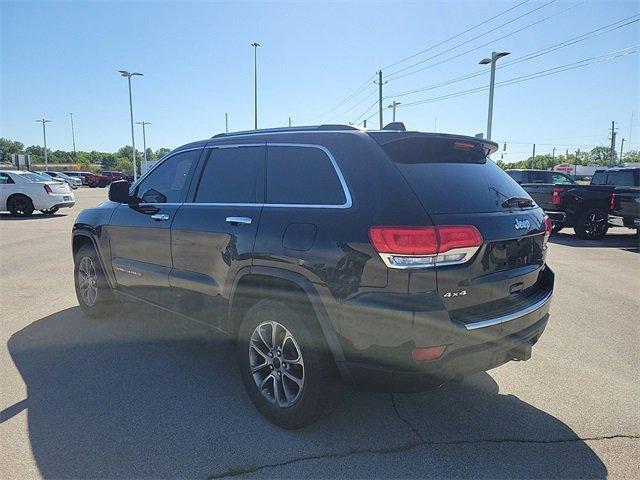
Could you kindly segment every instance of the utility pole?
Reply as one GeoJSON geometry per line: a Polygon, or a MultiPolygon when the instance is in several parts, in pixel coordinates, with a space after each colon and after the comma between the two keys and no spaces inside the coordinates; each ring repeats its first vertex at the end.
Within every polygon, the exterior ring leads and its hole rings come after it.
{"type": "Polygon", "coordinates": [[[258,116],[257,95],[257,48],[261,44],[255,42],[250,45],[254,47],[254,129],[258,129],[258,116]]]}
{"type": "Polygon", "coordinates": [[[623,152],[623,148],[625,140],[626,139],[622,138],[621,143],[620,151],[620,155],[619,160],[622,165],[623,152]]]}
{"type": "Polygon", "coordinates": [[[552,151],[552,159],[555,159],[555,155],[556,147],[554,147],[552,151]]]}
{"type": "Polygon", "coordinates": [[[363,126],[366,130],[367,126],[367,122],[366,118],[363,122],[363,126]]]}
{"type": "Polygon", "coordinates": [[[532,157],[531,167],[532,169],[534,168],[535,160],[536,144],[533,144],[533,148],[532,157]]]}
{"type": "Polygon", "coordinates": [[[132,101],[131,78],[133,76],[143,76],[143,73],[124,71],[118,71],[123,77],[127,77],[128,81],[130,112],[131,133],[132,139],[132,161],[134,177],[134,182],[138,181],[137,180],[137,168],[136,153],[135,144],[134,127],[134,123],[132,101]]]}
{"type": "Polygon", "coordinates": [[[616,136],[617,132],[615,130],[615,121],[612,121],[611,132],[611,137],[610,158],[610,163],[615,163],[615,152],[616,136]]]}
{"type": "Polygon", "coordinates": [[[149,122],[142,121],[140,122],[136,122],[136,124],[142,125],[143,133],[143,146],[144,152],[143,156],[144,160],[144,168],[145,174],[148,170],[147,152],[146,141],[146,128],[145,130],[146,125],[151,125],[151,123],[149,122]]]}
{"type": "Polygon", "coordinates": [[[396,107],[402,103],[394,100],[387,108],[392,108],[392,121],[395,122],[396,120],[396,107]]]}
{"type": "Polygon", "coordinates": [[[291,127],[292,125],[292,121],[290,115],[288,118],[288,126],[291,127]]]}
{"type": "Polygon", "coordinates": [[[495,81],[495,77],[496,63],[498,59],[510,54],[510,52],[497,52],[493,51],[491,57],[492,58],[485,58],[478,63],[482,65],[489,64],[491,65],[490,81],[488,114],[487,123],[487,129],[486,138],[491,141],[492,126],[493,104],[495,81]]]}
{"type": "Polygon", "coordinates": [[[382,98],[383,100],[382,93],[382,87],[383,83],[382,76],[382,72],[381,69],[378,73],[378,81],[373,83],[377,83],[379,87],[379,102],[378,100],[379,106],[379,129],[382,130],[383,128],[383,113],[382,98]]]}
{"type": "Polygon", "coordinates": [[[228,113],[225,113],[225,133],[228,133],[228,113]]]}
{"type": "Polygon", "coordinates": [[[73,149],[74,155],[74,160],[76,156],[76,152],[75,135],[74,130],[73,113],[69,113],[71,122],[72,140],[73,149]]]}
{"type": "Polygon", "coordinates": [[[51,121],[44,118],[35,121],[42,123],[43,135],[44,150],[45,170],[48,170],[48,155],[47,151],[46,134],[46,130],[45,125],[46,123],[50,123],[51,121]]]}

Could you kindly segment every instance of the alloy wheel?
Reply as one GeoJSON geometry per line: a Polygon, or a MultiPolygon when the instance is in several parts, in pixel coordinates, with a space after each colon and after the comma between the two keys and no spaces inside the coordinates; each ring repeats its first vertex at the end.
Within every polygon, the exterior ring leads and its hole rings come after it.
{"type": "Polygon", "coordinates": [[[305,368],[301,350],[297,341],[288,329],[280,323],[273,321],[260,323],[254,330],[251,336],[249,348],[249,364],[254,381],[261,394],[270,402],[282,408],[290,407],[296,403],[303,392],[305,377],[305,368]]]}
{"type": "Polygon", "coordinates": [[[592,212],[588,215],[584,225],[584,229],[586,234],[590,237],[595,237],[601,234],[606,226],[607,219],[600,213],[596,212],[592,212]]]}
{"type": "Polygon", "coordinates": [[[86,306],[91,307],[95,305],[97,298],[98,291],[97,282],[97,272],[92,258],[86,256],[81,259],[79,265],[77,278],[80,291],[81,297],[86,306]]]}

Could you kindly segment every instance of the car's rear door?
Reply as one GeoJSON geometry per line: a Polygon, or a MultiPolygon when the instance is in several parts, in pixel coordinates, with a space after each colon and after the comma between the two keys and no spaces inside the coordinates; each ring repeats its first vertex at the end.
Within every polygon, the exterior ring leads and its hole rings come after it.
{"type": "Polygon", "coordinates": [[[265,144],[252,143],[236,145],[214,145],[207,147],[197,171],[187,200],[176,213],[172,226],[171,246],[173,265],[169,280],[174,299],[181,304],[180,309],[191,316],[224,329],[230,290],[233,281],[240,270],[251,266],[255,239],[263,208],[265,144]]]}
{"type": "Polygon", "coordinates": [[[173,153],[141,180],[132,193],[141,200],[137,205],[120,205],[116,208],[109,224],[106,228],[111,246],[111,261],[118,287],[133,294],[158,303],[163,303],[169,286],[169,273],[172,267],[171,252],[171,235],[170,228],[176,214],[186,195],[194,169],[203,149],[199,147],[180,151],[173,153]]]}

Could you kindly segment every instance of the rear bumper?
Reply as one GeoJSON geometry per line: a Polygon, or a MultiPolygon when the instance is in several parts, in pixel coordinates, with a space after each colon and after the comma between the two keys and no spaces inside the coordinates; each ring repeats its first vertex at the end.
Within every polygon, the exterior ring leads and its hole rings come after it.
{"type": "Polygon", "coordinates": [[[342,330],[342,340],[345,352],[345,362],[341,364],[349,379],[357,388],[391,391],[423,391],[437,386],[457,376],[489,370],[512,360],[527,360],[531,354],[531,347],[537,342],[544,331],[548,320],[554,281],[553,272],[546,267],[539,282],[540,288],[528,303],[515,305],[513,311],[503,311],[498,314],[469,319],[464,322],[452,320],[446,310],[436,308],[428,312],[374,312],[369,310],[366,317],[361,320],[352,317],[350,323],[365,325],[361,335],[370,335],[369,345],[361,346],[345,337],[346,331],[342,330]],[[414,348],[435,346],[447,345],[443,355],[437,360],[414,362],[411,353],[414,348]]]}
{"type": "Polygon", "coordinates": [[[551,219],[553,224],[556,225],[562,225],[566,223],[567,216],[565,212],[553,211],[545,211],[545,214],[551,219]]]}
{"type": "Polygon", "coordinates": [[[75,201],[67,201],[65,202],[59,203],[54,205],[53,207],[56,208],[69,208],[74,206],[75,205],[75,201]]]}

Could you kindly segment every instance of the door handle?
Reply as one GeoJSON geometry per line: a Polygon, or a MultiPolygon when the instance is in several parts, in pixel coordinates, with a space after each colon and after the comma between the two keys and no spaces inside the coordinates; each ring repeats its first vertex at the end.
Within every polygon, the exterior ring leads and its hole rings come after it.
{"type": "Polygon", "coordinates": [[[150,217],[156,221],[166,221],[170,218],[168,214],[158,213],[150,216],[150,217]]]}
{"type": "Polygon", "coordinates": [[[252,219],[248,217],[236,216],[229,216],[231,217],[226,217],[226,222],[231,224],[234,225],[241,225],[245,224],[246,225],[251,224],[252,220],[252,219]]]}

